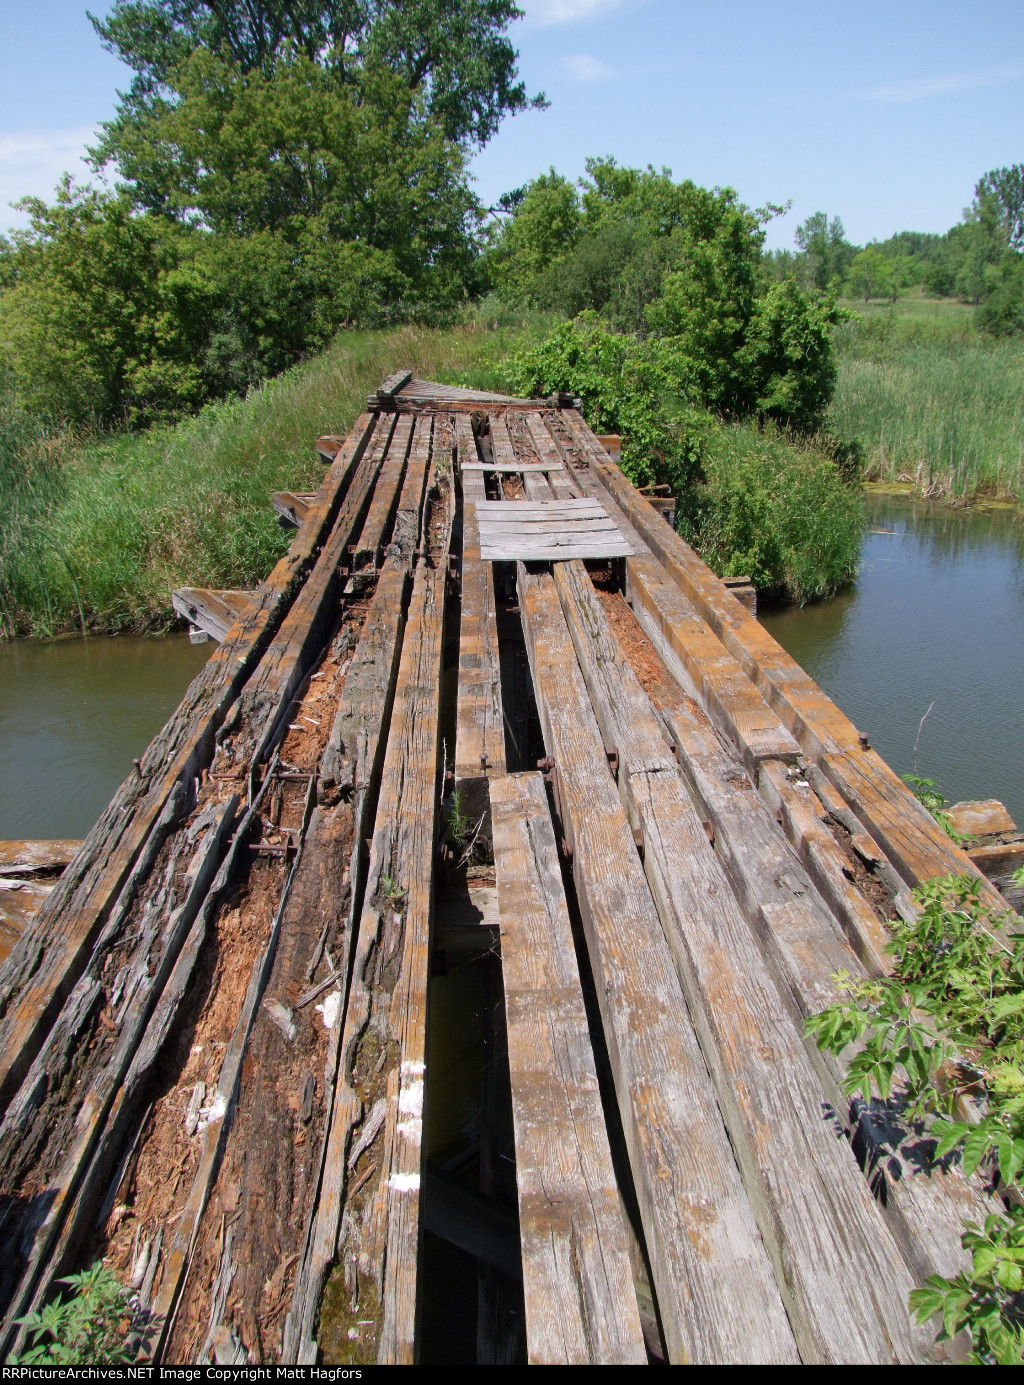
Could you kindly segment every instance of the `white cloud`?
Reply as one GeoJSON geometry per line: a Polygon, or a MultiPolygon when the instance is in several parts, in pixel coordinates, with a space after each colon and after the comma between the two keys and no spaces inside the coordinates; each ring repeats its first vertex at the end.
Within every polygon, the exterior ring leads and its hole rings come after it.
{"type": "Polygon", "coordinates": [[[521,6],[526,13],[528,21],[535,25],[546,26],[570,23],[599,17],[632,2],[632,0],[520,0],[521,6]]]}
{"type": "Polygon", "coordinates": [[[26,216],[10,209],[8,204],[26,196],[35,196],[50,199],[63,172],[70,171],[80,182],[89,178],[89,171],[81,161],[86,146],[95,140],[96,130],[92,125],[66,128],[13,131],[0,130],[0,229],[13,225],[27,225],[26,216]]]}
{"type": "Polygon", "coordinates": [[[1000,84],[1024,76],[1024,65],[991,67],[968,72],[947,74],[929,78],[907,80],[874,88],[864,93],[866,99],[885,102],[906,102],[957,91],[1000,84]]]}
{"type": "Polygon", "coordinates": [[[563,60],[563,66],[576,81],[586,83],[611,79],[616,75],[615,70],[599,59],[587,54],[566,56],[563,60]]]}

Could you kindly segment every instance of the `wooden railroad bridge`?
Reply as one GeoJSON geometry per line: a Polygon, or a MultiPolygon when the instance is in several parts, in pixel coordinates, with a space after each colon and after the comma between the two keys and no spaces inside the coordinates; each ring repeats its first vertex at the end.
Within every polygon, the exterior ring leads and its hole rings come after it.
{"type": "Polygon", "coordinates": [[[922,1362],[957,1354],[908,1317],[907,1294],[930,1273],[960,1268],[962,1221],[985,1215],[980,1190],[957,1169],[930,1168],[917,1137],[877,1111],[850,1112],[838,1066],[803,1040],[803,1021],[835,996],[834,973],[884,973],[887,920],[912,911],[911,889],[936,874],[977,871],[840,711],[755,621],[745,598],[719,581],[621,474],[569,398],[521,400],[434,385],[404,374],[385,382],[349,435],[318,440],[328,470],[317,495],[274,497],[295,541],[256,594],[182,592],[176,606],[221,643],[102,816],[0,971],[0,1273],[4,1354],[19,1346],[18,1319],[53,1295],[56,1279],[102,1254],[155,1317],[149,1351],[162,1361],[413,1362],[449,1307],[440,1244],[473,1257],[478,1360],[549,1362],[922,1362]],[[478,1113],[463,1129],[444,1109],[440,1028],[461,1040],[479,1026],[478,1113]],[[437,986],[480,976],[478,1012],[431,1020],[437,986]]]}

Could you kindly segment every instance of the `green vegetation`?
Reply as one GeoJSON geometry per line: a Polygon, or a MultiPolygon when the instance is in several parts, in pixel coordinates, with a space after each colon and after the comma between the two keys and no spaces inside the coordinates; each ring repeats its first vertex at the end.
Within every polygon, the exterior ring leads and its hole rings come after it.
{"type": "Polygon", "coordinates": [[[88,1269],[57,1281],[69,1285],[72,1291],[68,1296],[60,1295],[38,1313],[33,1313],[18,1321],[27,1331],[29,1346],[19,1357],[10,1359],[7,1364],[38,1367],[125,1364],[135,1361],[152,1330],[151,1320],[134,1306],[128,1293],[102,1261],[97,1261],[88,1269]]]}
{"type": "Polygon", "coordinates": [[[677,496],[677,528],[720,575],[749,574],[760,591],[772,598],[800,602],[828,596],[850,581],[856,571],[863,521],[859,495],[843,478],[827,439],[810,440],[784,432],[770,420],[727,423],[707,410],[687,403],[686,383],[692,370],[680,338],[638,338],[608,330],[593,313],[558,327],[542,345],[516,354],[508,366],[516,390],[541,395],[559,388],[581,396],[584,413],[596,431],[623,434],[622,468],[638,486],[666,482],[677,496]]]}
{"type": "Polygon", "coordinates": [[[1024,496],[1024,345],[1020,338],[996,338],[977,329],[978,308],[952,300],[930,300],[917,293],[887,307],[874,303],[856,319],[837,328],[836,341],[838,375],[835,395],[827,415],[829,428],[837,437],[862,443],[867,478],[912,481],[920,492],[963,505],[981,496],[1021,500],[1024,496]]]}
{"type": "Polygon", "coordinates": [[[949,817],[943,810],[949,803],[934,780],[914,774],[904,774],[902,778],[918,800],[935,819],[951,839],[961,846],[967,846],[971,839],[959,833],[955,830],[949,817]]]}
{"type": "Polygon", "coordinates": [[[3,635],[155,628],[169,620],[168,593],[174,585],[252,586],[265,575],[285,543],[266,506],[267,491],[315,484],[308,443],[317,429],[347,429],[363,393],[394,366],[530,393],[574,390],[595,428],[622,433],[624,469],[636,483],[672,486],[680,529],[719,572],[749,571],[762,594],[799,602],[831,594],[855,575],[861,516],[856,459],[866,457],[870,475],[909,475],[929,494],[1022,493],[1020,354],[1024,177],[1020,166],[986,173],[963,222],[944,237],[905,232],[863,248],[849,243],[840,219],[818,211],[796,230],[796,252],[764,254],[764,226],[782,207],[748,208],[734,192],[595,157],[575,183],[552,169],[485,210],[471,193],[467,161],[509,114],[545,104],[525,91],[508,31],[520,14],[512,0],[328,0],[316,5],[119,0],[93,27],[134,76],[91,156],[110,191],[62,182],[52,203],[28,200],[29,227],[0,240],[0,625],[3,635]],[[922,292],[957,295],[927,317],[922,292]],[[837,306],[840,289],[865,301],[858,315],[837,306]]]}
{"type": "Polygon", "coordinates": [[[245,389],[327,345],[339,327],[452,322],[475,286],[474,232],[479,212],[468,183],[468,154],[493,134],[503,116],[532,104],[516,77],[516,54],[504,31],[519,14],[512,0],[331,0],[324,4],[183,4],[176,0],[118,0],[107,19],[93,21],[102,40],[136,75],[93,155],[96,168],[106,167],[118,179],[111,193],[77,188],[66,178],[52,207],[30,198],[31,227],[0,243],[0,341],[26,405],[52,422],[83,426],[136,426],[186,415],[208,400],[245,389]]]}
{"type": "Polygon", "coordinates": [[[939,1341],[967,1328],[972,1338],[974,1364],[1020,1364],[1024,1359],[1024,1214],[1018,1201],[1024,1167],[1024,933],[1008,930],[1015,916],[996,917],[979,899],[979,880],[952,876],[932,880],[916,891],[917,919],[892,923],[892,975],[882,979],[837,978],[849,997],[808,1020],[807,1029],[819,1045],[837,1057],[854,1044],[857,1050],[846,1071],[845,1089],[868,1103],[880,1099],[907,1135],[917,1132],[916,1148],[933,1140],[935,1161],[958,1160],[967,1176],[979,1170],[993,1182],[993,1211],[982,1226],[967,1227],[962,1241],[972,1258],[972,1268],[952,1278],[935,1275],[911,1294],[910,1306],[921,1321],[940,1315],[939,1341]],[[958,1118],[958,1101],[966,1096],[981,1113],[973,1123],[958,1118]]]}
{"type": "Polygon", "coordinates": [[[27,415],[0,399],[0,624],[4,635],[53,635],[79,626],[110,631],[161,628],[170,623],[169,592],[180,584],[246,589],[260,582],[289,543],[270,509],[269,494],[272,489],[316,490],[324,472],[312,445],[319,433],[346,432],[364,405],[366,394],[395,369],[411,364],[428,377],[447,379],[477,363],[486,371],[525,333],[542,329],[543,318],[526,328],[494,330],[477,322],[449,331],[410,326],[387,332],[341,333],[325,353],[241,398],[209,405],[193,419],[139,433],[117,433],[78,442],[67,432],[46,438],[27,415]]]}

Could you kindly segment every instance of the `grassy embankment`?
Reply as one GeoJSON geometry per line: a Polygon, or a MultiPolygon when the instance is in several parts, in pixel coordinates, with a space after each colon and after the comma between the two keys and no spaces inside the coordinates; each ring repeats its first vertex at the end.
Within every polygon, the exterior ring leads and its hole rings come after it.
{"type": "Polygon", "coordinates": [[[951,503],[964,504],[987,498],[1024,503],[1024,343],[1018,338],[998,340],[976,330],[973,307],[949,300],[932,300],[913,292],[892,306],[878,302],[845,304],[861,318],[838,328],[839,381],[828,419],[832,430],[844,440],[859,439],[864,447],[867,479],[911,482],[918,491],[951,503]]]}
{"type": "Polygon", "coordinates": [[[478,377],[500,382],[499,363],[516,342],[541,329],[543,322],[495,329],[478,323],[443,331],[419,328],[341,334],[327,352],[273,380],[247,397],[213,405],[175,427],[81,439],[62,434],[46,437],[38,426],[0,398],[0,636],[31,635],[46,637],[84,627],[106,631],[158,629],[171,623],[169,592],[180,584],[242,589],[256,586],[288,545],[268,502],[272,489],[315,490],[324,472],[311,444],[320,433],[347,432],[371,390],[398,367],[413,366],[419,374],[444,381],[471,369],[478,377]]]}

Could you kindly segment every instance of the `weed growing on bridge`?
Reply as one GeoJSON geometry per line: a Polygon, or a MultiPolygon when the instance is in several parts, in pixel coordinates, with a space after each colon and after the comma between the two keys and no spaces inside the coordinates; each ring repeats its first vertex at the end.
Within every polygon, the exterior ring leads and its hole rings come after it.
{"type": "Polygon", "coordinates": [[[27,1329],[30,1345],[19,1357],[11,1359],[8,1364],[47,1367],[67,1365],[124,1364],[134,1361],[154,1328],[149,1315],[139,1310],[127,1291],[100,1260],[89,1268],[59,1280],[70,1287],[71,1293],[20,1319],[18,1323],[27,1329]]]}
{"type": "Polygon", "coordinates": [[[962,1239],[973,1266],[952,1279],[935,1274],[911,1295],[910,1306],[920,1322],[941,1314],[940,1341],[966,1328],[971,1333],[974,1363],[1021,1364],[1024,1354],[1024,1210],[1000,1196],[1020,1189],[1024,1167],[1024,932],[1008,931],[1013,916],[998,917],[980,900],[980,881],[963,875],[932,879],[916,892],[917,919],[893,923],[893,974],[881,979],[836,978],[848,996],[806,1022],[819,1047],[839,1056],[851,1043],[858,1047],[844,1078],[845,1090],[870,1102],[876,1095],[893,1105],[904,1125],[920,1123],[935,1142],[934,1160],[958,1159],[966,1176],[983,1172],[995,1188],[993,1212],[982,1226],[968,1226],[962,1239]],[[965,1098],[983,1113],[975,1122],[961,1119],[965,1098]]]}
{"type": "Polygon", "coordinates": [[[941,810],[949,803],[934,780],[914,774],[902,775],[903,780],[911,789],[914,795],[934,818],[953,841],[962,846],[967,844],[971,839],[956,831],[948,815],[941,810]]]}

